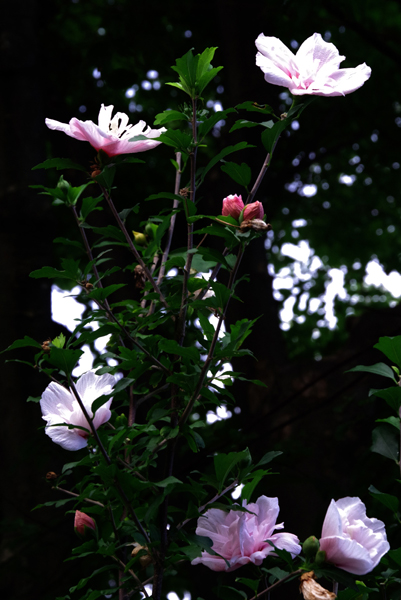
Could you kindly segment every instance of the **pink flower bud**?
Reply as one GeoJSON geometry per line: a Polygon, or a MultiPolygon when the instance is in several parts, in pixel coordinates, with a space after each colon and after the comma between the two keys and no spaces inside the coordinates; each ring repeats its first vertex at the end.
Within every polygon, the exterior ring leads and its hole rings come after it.
{"type": "Polygon", "coordinates": [[[74,531],[81,539],[85,539],[92,531],[95,532],[97,531],[96,523],[93,518],[82,512],[77,510],[75,514],[74,525],[74,531]]]}
{"type": "Polygon", "coordinates": [[[244,220],[259,219],[263,219],[264,213],[263,205],[258,201],[254,202],[245,206],[243,218],[244,220]]]}
{"type": "Polygon", "coordinates": [[[243,203],[241,195],[238,196],[234,194],[235,195],[230,195],[223,199],[222,216],[230,216],[238,221],[239,216],[242,211],[244,207],[244,203],[243,203]]]}

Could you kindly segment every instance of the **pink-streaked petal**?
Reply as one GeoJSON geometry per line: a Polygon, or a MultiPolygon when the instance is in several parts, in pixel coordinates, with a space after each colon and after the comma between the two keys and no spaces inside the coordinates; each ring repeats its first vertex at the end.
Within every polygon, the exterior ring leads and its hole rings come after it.
{"type": "Polygon", "coordinates": [[[45,121],[46,126],[50,129],[64,132],[66,134],[71,137],[75,137],[72,133],[70,128],[70,124],[65,124],[52,119],[46,118],[45,121]]]}
{"type": "MultiPolygon", "coordinates": [[[[125,139],[118,139],[116,140],[112,140],[102,144],[102,149],[109,156],[113,156],[122,154],[135,153],[142,152],[150,150],[154,148],[162,142],[154,140],[142,140],[135,142],[130,142],[125,139]]],[[[131,133],[130,138],[134,137],[131,133]]],[[[158,132],[157,136],[161,134],[158,132]]]]}
{"type": "Polygon", "coordinates": [[[341,69],[330,76],[335,86],[333,95],[343,95],[351,93],[360,88],[371,76],[371,68],[364,63],[354,68],[349,68],[341,69]]]}
{"type": "Polygon", "coordinates": [[[336,536],[334,537],[326,537],[320,540],[320,549],[325,551],[327,561],[332,563],[339,568],[351,573],[358,575],[363,575],[371,571],[375,567],[368,552],[362,545],[351,539],[336,536]]]}
{"type": "Polygon", "coordinates": [[[345,58],[344,56],[340,56],[338,50],[334,44],[323,41],[321,34],[315,33],[301,44],[296,54],[296,58],[298,67],[312,70],[316,73],[318,70],[326,65],[330,65],[332,70],[338,69],[339,65],[345,58]]]}
{"type": "MultiPolygon", "coordinates": [[[[302,549],[300,545],[299,540],[297,536],[293,534],[285,532],[277,533],[273,535],[269,538],[278,549],[283,550],[290,552],[293,558],[300,553],[302,549]]],[[[271,547],[273,552],[275,550],[271,547]]]]}
{"type": "Polygon", "coordinates": [[[93,420],[94,427],[97,429],[111,418],[111,414],[110,407],[112,400],[113,399],[110,399],[96,411],[95,416],[93,420]]]}
{"type": "Polygon", "coordinates": [[[339,510],[334,500],[332,500],[326,513],[322,528],[322,538],[333,536],[339,536],[342,532],[342,522],[339,510]]]}
{"type": "Polygon", "coordinates": [[[256,65],[261,68],[262,72],[266,75],[264,77],[267,82],[276,85],[289,88],[293,84],[289,69],[284,69],[274,63],[269,59],[260,53],[256,53],[256,65]]]}
{"type": "Polygon", "coordinates": [[[108,141],[113,136],[108,135],[104,132],[96,125],[91,121],[81,121],[73,117],[70,122],[71,131],[73,137],[82,141],[88,141],[97,151],[101,149],[108,141]]]}
{"type": "Polygon", "coordinates": [[[203,564],[209,568],[214,571],[226,571],[227,567],[226,562],[221,558],[217,556],[213,556],[202,551],[202,556],[195,559],[191,562],[192,565],[203,564]]]}
{"type": "Polygon", "coordinates": [[[68,390],[56,382],[51,382],[47,387],[43,393],[40,402],[40,404],[43,416],[54,414],[59,414],[57,407],[57,405],[61,404],[69,411],[73,411],[73,398],[68,390]]]}
{"type": "Polygon", "coordinates": [[[78,434],[78,430],[68,429],[68,427],[46,427],[45,432],[52,440],[55,443],[59,445],[66,450],[73,451],[79,450],[87,446],[87,439],[78,434]]]}

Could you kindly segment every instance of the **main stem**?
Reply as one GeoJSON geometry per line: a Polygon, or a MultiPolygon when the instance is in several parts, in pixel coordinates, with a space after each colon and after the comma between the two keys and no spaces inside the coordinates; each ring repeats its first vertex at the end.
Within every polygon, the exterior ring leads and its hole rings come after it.
{"type": "MultiPolygon", "coordinates": [[[[185,337],[187,307],[188,289],[188,282],[190,274],[193,256],[192,250],[193,248],[193,223],[187,223],[187,257],[184,269],[182,297],[176,332],[176,338],[179,345],[182,345],[185,337]]],[[[197,102],[196,98],[192,98],[192,120],[193,142],[193,148],[190,157],[191,174],[190,191],[190,202],[195,203],[196,187],[196,168],[197,146],[197,127],[196,112],[197,102]]]]}

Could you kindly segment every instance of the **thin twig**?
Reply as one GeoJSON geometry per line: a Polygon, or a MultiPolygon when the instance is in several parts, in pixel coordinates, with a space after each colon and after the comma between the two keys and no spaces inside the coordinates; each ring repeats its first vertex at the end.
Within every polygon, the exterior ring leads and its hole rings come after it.
{"type": "MultiPolygon", "coordinates": [[[[188,289],[188,285],[193,257],[193,223],[187,223],[187,254],[186,263],[184,269],[182,294],[180,310],[177,322],[176,333],[176,340],[181,347],[185,337],[186,321],[187,307],[188,289]]],[[[196,110],[197,102],[194,97],[192,100],[192,122],[193,142],[194,146],[190,154],[191,178],[190,200],[193,204],[195,201],[196,189],[196,167],[197,145],[197,129],[196,110]]]]}
{"type": "MultiPolygon", "coordinates": [[[[93,421],[90,417],[82,401],[70,376],[69,377],[69,381],[71,389],[78,402],[79,405],[86,419],[104,457],[108,465],[112,464],[111,460],[106,451],[102,443],[94,426],[93,421]]],[[[130,513],[133,520],[148,544],[150,544],[150,540],[147,534],[139,520],[124,491],[119,481],[115,477],[114,483],[121,496],[126,507],[130,513]]]]}
{"type": "Polygon", "coordinates": [[[111,197],[108,192],[104,187],[100,185],[103,194],[106,199],[113,214],[127,242],[129,247],[135,258],[142,268],[147,278],[151,284],[154,290],[159,296],[160,300],[168,311],[169,307],[161,291],[149,270],[142,258],[135,247],[129,234],[115,207],[111,197]]]}
{"type": "Polygon", "coordinates": [[[228,284],[228,288],[231,292],[223,312],[220,314],[216,328],[213,337],[206,360],[200,374],[196,388],[181,417],[178,424],[180,428],[185,424],[190,415],[194,405],[202,388],[204,381],[206,375],[213,358],[215,349],[222,324],[225,318],[230,299],[232,296],[234,282],[244,251],[241,245],[233,270],[231,272],[228,284]]]}
{"type": "MultiPolygon", "coordinates": [[[[65,489],[58,486],[53,486],[52,489],[60,491],[74,497],[78,498],[81,496],[80,495],[65,489]]],[[[97,501],[87,498],[83,498],[83,500],[89,503],[100,506],[100,507],[105,508],[105,505],[97,501]]]]}
{"type": "MultiPolygon", "coordinates": [[[[171,244],[172,239],[175,226],[176,216],[176,212],[173,212],[171,217],[170,224],[167,234],[166,245],[163,254],[160,268],[158,276],[157,283],[159,285],[164,277],[165,271],[165,265],[167,261],[169,255],[171,244]]],[[[179,167],[176,171],[175,185],[174,194],[178,197],[180,189],[181,173],[181,153],[177,151],[176,156],[176,161],[179,167]]],[[[173,211],[177,211],[179,204],[179,200],[175,199],[173,203],[173,211]]]]}
{"type": "Polygon", "coordinates": [[[69,384],[72,391],[88,423],[92,433],[95,438],[98,445],[108,465],[111,465],[111,460],[106,451],[100,439],[95,426],[94,425],[93,420],[90,416],[82,400],[79,395],[74,383],[72,380],[71,375],[68,375],[69,384]]]}
{"type": "MultiPolygon", "coordinates": [[[[197,298],[198,300],[202,300],[203,298],[209,290],[212,284],[216,278],[221,268],[222,264],[223,263],[217,263],[214,268],[209,278],[207,287],[204,288],[199,294],[197,298]]],[[[229,253],[229,249],[225,248],[223,252],[224,257],[229,253]]]]}
{"type": "Polygon", "coordinates": [[[279,580],[267,588],[250,599],[251,600],[257,600],[262,596],[276,587],[277,587],[289,579],[302,573],[303,572],[302,568],[297,570],[289,574],[285,577],[280,580],[279,580]]]}
{"type": "MultiPolygon", "coordinates": [[[[238,485],[238,480],[236,479],[220,493],[216,494],[213,498],[200,507],[199,507],[197,512],[202,513],[205,508],[222,497],[229,491],[238,485]]],[[[179,530],[196,517],[192,517],[183,521],[182,523],[178,524],[176,529],[179,530]]]]}
{"type": "Polygon", "coordinates": [[[171,371],[166,367],[134,338],[122,324],[118,320],[115,315],[104,306],[103,306],[101,302],[95,299],[92,299],[97,305],[100,309],[105,311],[110,318],[121,330],[124,334],[131,342],[134,345],[150,359],[154,364],[156,366],[167,374],[171,374],[171,371]]]}
{"type": "Polygon", "coordinates": [[[135,580],[138,584],[145,596],[149,598],[149,596],[143,584],[138,577],[132,570],[133,569],[126,569],[126,565],[116,556],[111,554],[111,558],[117,562],[122,568],[125,571],[129,572],[130,574],[135,580]]]}

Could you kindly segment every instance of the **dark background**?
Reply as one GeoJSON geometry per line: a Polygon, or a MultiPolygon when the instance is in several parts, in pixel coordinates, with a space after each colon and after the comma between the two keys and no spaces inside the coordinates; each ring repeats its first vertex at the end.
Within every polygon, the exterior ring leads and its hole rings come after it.
{"type": "MultiPolygon", "coordinates": [[[[45,116],[67,123],[73,116],[96,121],[100,104],[114,104],[116,111],[129,112],[125,91],[136,83],[139,87],[134,99],[144,110],[130,114],[133,122],[140,118],[152,125],[155,114],[185,101],[163,82],[175,80],[169,67],[192,46],[196,52],[218,45],[214,63],[225,67],[204,98],[222,101],[224,109],[246,100],[271,104],[277,113],[285,110],[280,88],[266,84],[255,62],[254,40],[261,33],[278,37],[288,45],[295,39],[299,44],[316,31],[326,35],[348,59],[342,65],[351,68],[365,61],[372,69],[372,77],[360,90],[344,98],[317,98],[302,116],[300,129],[281,139],[271,167],[257,195],[275,232],[268,252],[262,242],[253,244],[242,267],[251,277],[238,290],[245,303],[233,303],[228,320],[262,315],[248,344],[259,359],[241,364],[249,377],[264,380],[268,390],[242,383],[233,388],[242,414],[210,428],[215,450],[227,451],[248,446],[257,460],[268,450],[284,450],[273,469],[282,475],[269,477],[256,491],[278,497],[286,530],[296,532],[301,539],[313,533],[318,535],[329,499],[358,494],[368,505],[368,514],[382,515],[366,490],[370,484],[391,493],[390,480],[398,475],[395,468],[369,451],[373,419],[389,415],[385,405],[367,399],[368,388],[385,386],[380,379],[343,373],[354,365],[375,363],[383,358],[372,347],[381,335],[399,335],[401,313],[390,295],[363,287],[364,266],[375,256],[388,272],[399,269],[400,247],[399,172],[401,124],[401,9],[398,1],[272,1],[248,3],[224,0],[168,4],[160,2],[137,3],[128,0],[48,1],[16,0],[3,6],[1,22],[0,171],[1,349],[27,334],[40,342],[61,332],[50,318],[50,281],[28,278],[31,271],[45,265],[59,267],[57,249],[51,240],[59,235],[76,236],[69,214],[51,206],[50,197],[38,195],[29,184],[56,184],[58,174],[30,169],[48,157],[67,157],[87,165],[94,155],[91,147],[44,127],[45,116]],[[306,318],[283,332],[278,314],[283,301],[274,300],[268,262],[278,270],[292,261],[278,252],[282,244],[307,239],[324,264],[312,277],[311,298],[324,294],[329,268],[346,266],[345,285],[349,295],[358,294],[358,302],[336,300],[337,330],[325,328],[322,314],[301,310],[297,301],[293,312],[306,318]],[[317,185],[318,193],[309,199],[284,187],[295,180],[317,185]],[[158,70],[161,90],[145,91],[139,86],[150,69],[158,70]],[[350,188],[338,181],[341,173],[358,175],[350,188]],[[295,219],[305,219],[307,223],[294,238],[295,219]],[[364,169],[358,173],[352,159],[357,154],[364,169]],[[313,329],[321,331],[319,339],[311,339],[313,329]],[[93,77],[94,68],[102,73],[99,79],[93,77]],[[361,269],[351,267],[359,260],[361,269]]],[[[3,467],[1,506],[4,538],[1,553],[2,599],[50,600],[65,593],[92,564],[63,563],[75,543],[71,514],[64,517],[64,508],[32,511],[32,507],[55,497],[44,477],[48,471],[58,471],[69,458],[43,434],[39,406],[25,401],[28,396],[39,396],[48,383],[43,376],[21,363],[1,364],[1,452],[3,467]]],[[[172,191],[174,171],[165,167],[171,154],[167,147],[145,155],[147,167],[119,173],[117,203],[121,209],[158,191],[172,191]]],[[[232,160],[249,162],[255,178],[265,157],[256,130],[244,130],[228,135],[229,126],[199,155],[200,162],[217,150],[246,138],[259,146],[232,160]]],[[[223,197],[241,190],[215,167],[202,191],[205,210],[218,214],[223,197]]],[[[180,573],[180,585],[207,597],[210,586],[204,566],[180,573]]],[[[70,175],[75,186],[84,182],[74,173],[70,175]]],[[[298,281],[298,298],[307,289],[298,281]]],[[[17,356],[22,360],[32,355],[21,351],[17,356]]]]}

